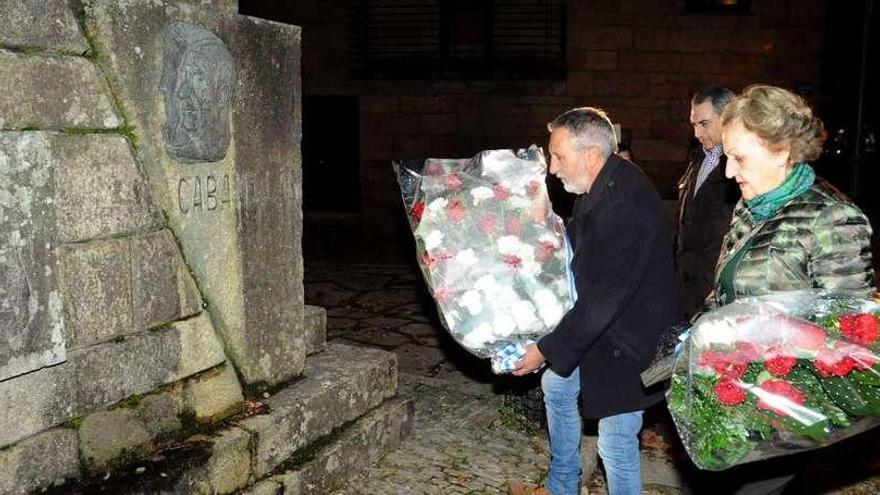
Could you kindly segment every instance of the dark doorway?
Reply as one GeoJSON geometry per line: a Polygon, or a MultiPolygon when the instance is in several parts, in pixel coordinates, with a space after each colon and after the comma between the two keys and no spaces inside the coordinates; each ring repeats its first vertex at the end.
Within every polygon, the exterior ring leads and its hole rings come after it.
{"type": "Polygon", "coordinates": [[[359,120],[358,101],[356,96],[325,95],[304,95],[303,100],[303,140],[302,145],[303,167],[303,210],[309,213],[359,213],[361,209],[361,191],[359,167],[359,120]]]}

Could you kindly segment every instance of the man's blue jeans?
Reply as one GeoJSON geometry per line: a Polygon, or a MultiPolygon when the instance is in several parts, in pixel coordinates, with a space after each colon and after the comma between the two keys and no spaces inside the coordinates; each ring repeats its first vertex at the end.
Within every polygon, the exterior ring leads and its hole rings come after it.
{"type": "MultiPolygon", "coordinates": [[[[580,392],[580,376],[578,368],[567,378],[561,377],[548,368],[544,371],[541,382],[547,416],[551,455],[550,470],[544,486],[554,495],[578,495],[580,487],[581,464],[580,460],[581,418],[578,408],[578,399],[580,392]]],[[[615,415],[600,419],[598,426],[599,433],[598,448],[606,471],[609,495],[637,495],[641,493],[641,479],[638,434],[642,426],[642,410],[615,415]]]]}

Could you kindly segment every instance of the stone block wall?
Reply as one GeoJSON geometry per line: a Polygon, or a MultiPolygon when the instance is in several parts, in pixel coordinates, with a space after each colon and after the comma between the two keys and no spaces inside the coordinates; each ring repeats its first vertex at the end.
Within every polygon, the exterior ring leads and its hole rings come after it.
{"type": "MultiPolygon", "coordinates": [[[[752,2],[752,15],[687,15],[684,0],[567,0],[567,76],[561,80],[393,80],[372,81],[352,78],[347,65],[349,47],[345,43],[350,9],[354,3],[347,0],[313,3],[289,0],[282,2],[241,2],[241,9],[251,9],[263,16],[303,25],[304,82],[309,94],[355,95],[359,96],[362,209],[370,233],[388,233],[392,227],[387,219],[401,217],[396,185],[388,162],[399,157],[468,157],[483,149],[547,145],[546,122],[572,106],[593,105],[607,109],[612,119],[631,131],[634,156],[666,198],[673,198],[691,137],[689,122],[689,96],[702,86],[713,83],[729,86],[736,91],[751,83],[771,83],[792,87],[799,85],[818,87],[824,26],[824,2],[820,0],[779,0],[752,2]]],[[[398,230],[406,236],[405,223],[400,222],[398,230]]]]}
{"type": "Polygon", "coordinates": [[[0,404],[0,493],[26,493],[68,478],[78,478],[119,461],[119,456],[149,448],[155,439],[181,429],[181,418],[210,419],[230,413],[242,400],[241,387],[201,294],[145,174],[135,139],[91,40],[86,36],[77,2],[51,0],[0,3],[0,129],[0,404]]]}

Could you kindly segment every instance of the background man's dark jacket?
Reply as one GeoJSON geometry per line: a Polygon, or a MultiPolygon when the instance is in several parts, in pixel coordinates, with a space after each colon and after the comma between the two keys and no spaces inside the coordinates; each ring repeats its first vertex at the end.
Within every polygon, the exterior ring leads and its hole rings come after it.
{"type": "Polygon", "coordinates": [[[701,311],[705,298],[714,287],[714,274],[722,240],[730,225],[733,209],[740,197],[740,191],[735,181],[725,177],[726,156],[722,155],[717,166],[709,175],[694,196],[693,192],[697,175],[705,155],[701,147],[697,147],[689,156],[687,169],[679,184],[679,191],[676,240],[676,254],[677,268],[684,305],[685,318],[689,318],[701,311]]]}
{"type": "Polygon", "coordinates": [[[647,391],[641,386],[640,375],[655,355],[659,337],[666,329],[680,321],[680,307],[673,261],[669,223],[659,195],[650,182],[634,164],[612,155],[606,163],[588,193],[577,199],[567,230],[573,249],[572,265],[578,296],[576,304],[563,318],[555,330],[539,340],[538,347],[554,372],[566,377],[579,365],[584,417],[595,418],[642,409],[662,399],[662,388],[656,387],[647,391]]]}

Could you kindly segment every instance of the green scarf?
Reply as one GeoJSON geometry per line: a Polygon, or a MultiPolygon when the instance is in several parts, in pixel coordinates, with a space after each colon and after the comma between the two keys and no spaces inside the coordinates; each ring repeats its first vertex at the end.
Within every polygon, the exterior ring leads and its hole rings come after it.
{"type": "Polygon", "coordinates": [[[815,180],[815,174],[812,168],[807,163],[797,163],[780,186],[768,192],[756,196],[745,202],[755,222],[765,221],[772,217],[787,203],[792,199],[802,194],[812,186],[815,180]]]}

